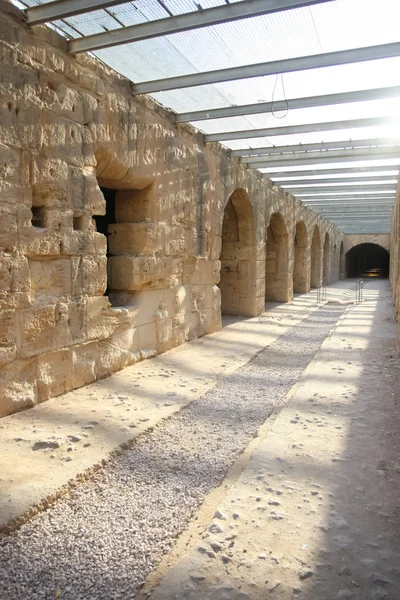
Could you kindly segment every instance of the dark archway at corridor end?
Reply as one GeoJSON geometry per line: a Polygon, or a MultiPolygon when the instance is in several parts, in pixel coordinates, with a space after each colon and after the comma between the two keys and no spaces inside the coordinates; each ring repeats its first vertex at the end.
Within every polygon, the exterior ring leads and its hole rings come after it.
{"type": "Polygon", "coordinates": [[[389,252],[379,245],[371,243],[364,243],[355,246],[347,252],[346,257],[347,277],[389,277],[389,252]]]}

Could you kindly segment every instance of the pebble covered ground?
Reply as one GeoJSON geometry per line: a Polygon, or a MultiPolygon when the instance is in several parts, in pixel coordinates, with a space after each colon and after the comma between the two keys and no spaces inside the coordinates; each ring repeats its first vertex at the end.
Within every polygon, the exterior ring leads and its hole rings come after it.
{"type": "Polygon", "coordinates": [[[343,307],[324,306],[283,335],[242,368],[225,379],[206,394],[138,440],[135,446],[112,461],[89,481],[24,525],[16,532],[0,541],[0,598],[7,600],[44,600],[58,598],[65,600],[115,600],[133,598],[149,572],[153,570],[195,513],[207,494],[221,482],[228,469],[253,437],[276,405],[282,402],[343,312],[343,307]]]}

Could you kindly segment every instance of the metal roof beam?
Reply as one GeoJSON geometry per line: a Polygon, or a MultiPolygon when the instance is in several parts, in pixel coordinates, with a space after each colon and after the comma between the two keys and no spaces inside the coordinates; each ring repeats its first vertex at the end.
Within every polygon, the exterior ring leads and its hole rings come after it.
{"type": "Polygon", "coordinates": [[[299,71],[314,69],[324,67],[335,66],[379,59],[395,57],[400,55],[400,42],[392,42],[392,43],[338,51],[286,59],[218,70],[197,73],[151,81],[135,84],[133,94],[141,94],[154,93],[174,89],[179,89],[241,79],[299,71]]]}
{"type": "Polygon", "coordinates": [[[318,164],[343,163],[359,161],[378,160],[398,158],[400,161],[400,147],[385,147],[387,148],[365,149],[360,149],[355,152],[351,151],[346,153],[346,151],[331,151],[327,152],[313,153],[318,155],[311,156],[306,153],[298,153],[286,156],[284,155],[270,159],[259,160],[251,159],[243,163],[250,168],[270,168],[290,166],[298,166],[318,164]]]}
{"type": "Polygon", "coordinates": [[[246,0],[241,2],[214,7],[170,17],[96,34],[73,40],[69,44],[69,52],[74,53],[98,50],[102,48],[140,41],[160,36],[164,36],[181,32],[224,23],[283,11],[328,2],[333,0],[246,0]]]}
{"type": "Polygon", "coordinates": [[[376,166],[354,167],[333,167],[325,169],[306,169],[297,171],[265,172],[262,173],[264,177],[274,180],[277,178],[302,177],[310,177],[323,175],[348,174],[365,174],[389,171],[393,171],[393,177],[398,178],[399,176],[399,166],[393,165],[391,166],[376,166]]]}
{"type": "Polygon", "coordinates": [[[361,209],[355,208],[351,210],[343,212],[342,208],[338,210],[332,209],[317,209],[320,214],[335,216],[344,216],[348,217],[352,216],[353,217],[364,214],[369,215],[371,214],[377,216],[375,215],[389,216],[392,214],[392,210],[389,208],[385,209],[373,208],[365,207],[367,208],[361,209]]]}
{"type": "Polygon", "coordinates": [[[284,179],[280,180],[273,178],[274,184],[283,187],[313,184],[331,184],[331,183],[340,185],[345,184],[354,183],[358,184],[362,183],[389,182],[396,184],[398,179],[394,176],[388,175],[384,176],[359,177],[343,178],[340,177],[336,178],[307,179],[284,179]]]}
{"type": "Polygon", "coordinates": [[[323,204],[324,206],[328,206],[333,203],[338,206],[342,204],[345,206],[350,203],[357,202],[363,202],[367,203],[372,202],[377,202],[385,204],[394,204],[394,198],[383,198],[379,196],[372,196],[371,198],[363,196],[345,196],[341,197],[339,196],[333,197],[317,196],[314,198],[298,198],[302,203],[307,205],[312,206],[319,204],[323,204]]]}
{"type": "Polygon", "coordinates": [[[306,199],[302,200],[303,203],[312,204],[316,206],[326,207],[335,206],[344,206],[342,207],[351,206],[394,206],[394,199],[383,199],[368,198],[366,199],[362,197],[354,199],[349,202],[349,198],[344,199],[346,200],[341,200],[336,197],[332,200],[322,199],[314,200],[306,199]]]}
{"type": "Polygon", "coordinates": [[[385,99],[400,96],[400,85],[380,88],[315,96],[276,101],[272,102],[263,102],[252,104],[188,112],[177,114],[175,118],[175,122],[190,122],[257,114],[270,113],[282,110],[290,110],[333,105],[363,101],[385,99]]]}
{"type": "Polygon", "coordinates": [[[389,219],[379,218],[377,221],[373,216],[371,219],[367,217],[364,217],[359,220],[355,221],[356,220],[346,219],[345,220],[339,219],[327,219],[333,221],[337,224],[343,225],[346,224],[354,224],[355,227],[361,224],[373,224],[374,226],[379,224],[380,226],[384,225],[387,226],[391,223],[389,219]]]}
{"type": "Polygon", "coordinates": [[[25,9],[26,20],[29,25],[33,25],[61,19],[75,15],[110,7],[123,3],[126,0],[57,0],[25,9]]]}
{"type": "Polygon", "coordinates": [[[377,117],[326,122],[314,123],[309,123],[296,125],[237,131],[223,132],[205,135],[204,138],[205,142],[227,141],[231,140],[248,139],[263,137],[294,135],[306,133],[313,133],[323,131],[353,129],[361,127],[366,127],[392,125],[400,122],[400,116],[390,116],[388,117],[377,117]]]}
{"type": "Polygon", "coordinates": [[[396,191],[396,184],[384,184],[386,183],[380,185],[376,184],[375,185],[361,184],[329,186],[312,186],[296,187],[280,186],[286,191],[296,195],[313,192],[317,193],[322,192],[344,192],[346,191],[378,193],[383,192],[391,192],[394,194],[396,191]]]}
{"type": "Polygon", "coordinates": [[[257,148],[232,150],[230,156],[238,156],[242,157],[271,155],[283,153],[313,151],[340,149],[351,149],[365,147],[375,147],[395,145],[399,139],[395,137],[386,137],[384,138],[370,138],[355,140],[350,139],[338,141],[299,144],[280,146],[273,146],[257,148]]]}
{"type": "MultiPolygon", "coordinates": [[[[297,192],[293,192],[289,190],[285,190],[286,192],[291,194],[299,199],[304,199],[324,196],[333,200],[337,198],[341,194],[353,194],[357,195],[357,193],[350,190],[337,190],[336,192],[332,192],[328,194],[324,192],[317,191],[315,194],[310,192],[299,193],[297,192]]],[[[371,194],[375,194],[384,193],[378,190],[371,190],[371,194]]],[[[364,198],[368,199],[368,194],[366,194],[364,198]]],[[[360,192],[360,196],[363,192],[360,192]]],[[[392,196],[387,196],[390,198],[392,196]]]]}
{"type": "Polygon", "coordinates": [[[356,215],[362,213],[364,209],[364,211],[369,213],[369,210],[375,214],[380,212],[382,213],[391,215],[393,211],[393,207],[386,210],[380,210],[379,207],[375,207],[370,208],[368,205],[365,209],[356,207],[356,210],[347,212],[339,212],[343,210],[339,206],[337,211],[333,210],[324,209],[323,207],[314,207],[313,205],[312,209],[322,214],[332,214],[338,215],[342,214],[347,215],[356,215]]]}

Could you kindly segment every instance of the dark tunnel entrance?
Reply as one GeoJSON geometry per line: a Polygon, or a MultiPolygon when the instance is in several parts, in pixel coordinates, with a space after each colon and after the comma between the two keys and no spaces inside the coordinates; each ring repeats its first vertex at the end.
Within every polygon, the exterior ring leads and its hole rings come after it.
{"type": "Polygon", "coordinates": [[[355,246],[347,252],[346,257],[347,277],[383,277],[387,278],[389,275],[389,252],[379,245],[370,243],[364,243],[355,246]]]}

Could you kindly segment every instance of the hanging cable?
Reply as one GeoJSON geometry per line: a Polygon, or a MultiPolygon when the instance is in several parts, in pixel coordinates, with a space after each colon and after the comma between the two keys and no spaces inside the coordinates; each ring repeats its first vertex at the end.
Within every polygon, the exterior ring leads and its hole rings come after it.
{"type": "Polygon", "coordinates": [[[274,118],[281,119],[285,118],[288,115],[289,111],[289,104],[286,95],[283,78],[283,74],[281,73],[282,74],[277,74],[276,76],[272,97],[271,110],[271,114],[272,114],[274,118]],[[275,94],[279,78],[281,79],[281,82],[283,94],[283,98],[285,102],[286,106],[286,110],[285,110],[283,115],[279,116],[277,112],[274,111],[275,94]]]}

